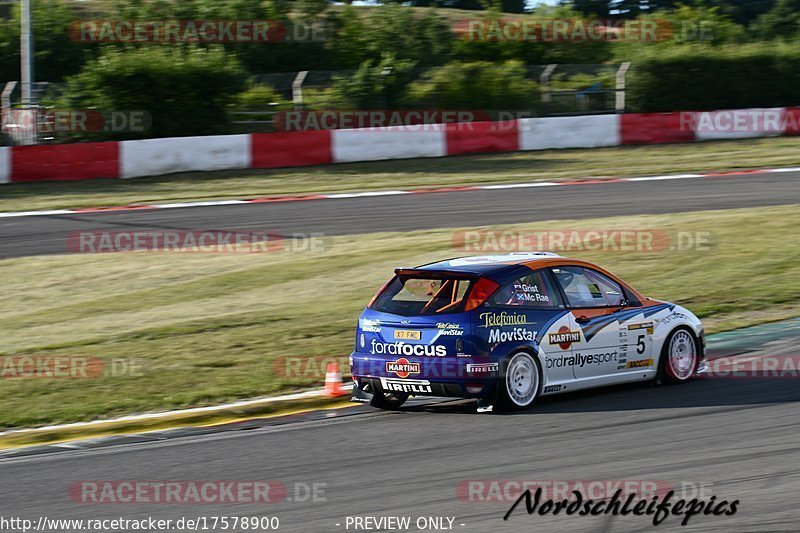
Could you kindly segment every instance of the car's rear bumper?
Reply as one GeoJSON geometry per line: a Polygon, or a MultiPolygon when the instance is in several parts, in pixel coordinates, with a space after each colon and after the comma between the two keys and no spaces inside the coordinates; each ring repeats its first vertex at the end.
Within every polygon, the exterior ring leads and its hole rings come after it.
{"type": "Polygon", "coordinates": [[[395,363],[396,359],[354,352],[350,357],[354,386],[353,401],[369,401],[365,395],[379,391],[407,393],[411,395],[449,397],[481,398],[493,394],[499,373],[499,363],[475,358],[457,358],[453,357],[439,358],[407,358],[407,362],[419,365],[413,373],[401,374],[391,371],[387,363],[395,363]],[[359,396],[358,391],[365,393],[359,396]]]}
{"type": "Polygon", "coordinates": [[[495,381],[499,374],[499,362],[490,358],[468,357],[402,357],[380,356],[358,352],[353,352],[350,356],[351,375],[360,377],[425,379],[438,382],[495,381]],[[399,373],[390,366],[402,361],[415,367],[405,375],[399,373]]]}
{"type": "Polygon", "coordinates": [[[454,382],[437,382],[424,379],[378,378],[358,377],[354,382],[354,394],[357,389],[366,392],[378,391],[407,393],[416,396],[454,397],[475,398],[487,396],[494,388],[496,381],[454,382]]]}

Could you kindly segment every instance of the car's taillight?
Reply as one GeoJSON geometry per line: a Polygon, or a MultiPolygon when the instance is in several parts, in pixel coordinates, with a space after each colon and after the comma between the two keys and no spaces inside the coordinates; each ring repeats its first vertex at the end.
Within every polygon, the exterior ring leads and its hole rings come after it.
{"type": "Polygon", "coordinates": [[[386,282],[375,294],[372,298],[367,307],[367,308],[371,308],[377,299],[387,288],[394,280],[395,278],[393,277],[386,282]]]}
{"type": "Polygon", "coordinates": [[[472,310],[482,305],[499,287],[498,284],[486,278],[480,278],[473,287],[468,298],[465,308],[466,312],[472,310]]]}

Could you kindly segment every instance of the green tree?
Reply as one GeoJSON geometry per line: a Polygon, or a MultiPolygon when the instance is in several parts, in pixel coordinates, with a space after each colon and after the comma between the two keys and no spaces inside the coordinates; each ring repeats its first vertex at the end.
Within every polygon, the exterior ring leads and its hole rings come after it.
{"type": "Polygon", "coordinates": [[[435,13],[420,13],[396,4],[360,9],[349,6],[339,13],[333,13],[328,17],[332,38],[328,44],[335,58],[336,68],[356,68],[366,60],[379,61],[385,53],[392,53],[397,60],[410,60],[421,66],[438,65],[447,61],[451,53],[455,37],[447,21],[435,13]]]}
{"type": "Polygon", "coordinates": [[[484,62],[464,63],[452,63],[432,69],[410,85],[406,99],[408,104],[414,107],[434,107],[440,109],[527,110],[536,110],[541,97],[538,84],[527,78],[527,72],[523,63],[518,61],[510,61],[500,64],[484,62]]]}
{"type": "Polygon", "coordinates": [[[671,47],[657,47],[640,50],[628,77],[626,100],[630,109],[645,112],[684,110],[737,109],[753,107],[769,107],[795,105],[797,101],[797,87],[800,82],[800,53],[795,45],[782,43],[751,43],[747,44],[718,46],[709,54],[709,46],[696,44],[671,47]]]}
{"type": "Polygon", "coordinates": [[[775,6],[770,11],[759,16],[753,26],[754,33],[760,38],[769,40],[776,39],[788,39],[797,37],[800,32],[800,0],[778,0],[775,6]]]}
{"type": "MultiPolygon", "coordinates": [[[[34,71],[37,80],[55,82],[78,72],[83,64],[96,53],[97,45],[81,42],[77,39],[78,34],[72,31],[72,24],[77,20],[76,13],[68,4],[58,0],[38,0],[33,3],[32,27],[35,38],[34,43],[34,71]]],[[[0,81],[20,80],[20,11],[18,5],[13,8],[11,19],[0,19],[0,81]]]]}
{"type": "Polygon", "coordinates": [[[384,54],[380,60],[367,60],[351,75],[338,74],[333,76],[332,85],[326,89],[310,89],[304,92],[305,106],[310,109],[320,110],[331,109],[392,109],[401,107],[406,88],[415,76],[414,62],[406,60],[397,60],[393,54],[384,54]]]}
{"type": "Polygon", "coordinates": [[[62,102],[56,103],[61,107],[76,109],[96,108],[102,111],[123,110],[147,111],[152,119],[152,128],[143,134],[131,137],[160,137],[225,133],[229,125],[227,107],[245,87],[246,76],[238,61],[218,47],[207,50],[194,47],[155,47],[123,48],[108,47],[99,58],[88,63],[80,73],[70,78],[62,102]]]}

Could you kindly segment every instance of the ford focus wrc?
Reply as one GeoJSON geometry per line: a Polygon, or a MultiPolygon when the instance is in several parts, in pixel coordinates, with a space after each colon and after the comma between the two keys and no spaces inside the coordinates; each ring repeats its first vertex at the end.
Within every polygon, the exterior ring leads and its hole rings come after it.
{"type": "Polygon", "coordinates": [[[503,255],[455,258],[411,268],[396,268],[395,275],[380,289],[359,318],[355,349],[350,358],[354,384],[353,399],[384,409],[397,409],[411,396],[434,396],[478,398],[478,411],[492,411],[496,405],[512,410],[529,408],[539,396],[614,384],[656,379],[670,383],[684,382],[706,368],[704,335],[701,323],[691,312],[675,304],[647,298],[609,272],[589,262],[564,258],[549,252],[528,252],[503,255]]]}

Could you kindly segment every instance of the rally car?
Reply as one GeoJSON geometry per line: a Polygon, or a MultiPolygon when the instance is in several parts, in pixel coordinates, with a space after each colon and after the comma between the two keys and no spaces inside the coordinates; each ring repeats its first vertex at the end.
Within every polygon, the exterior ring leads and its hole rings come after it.
{"type": "Polygon", "coordinates": [[[359,318],[355,350],[350,356],[354,401],[367,402],[378,408],[397,409],[411,396],[434,396],[478,398],[478,411],[489,412],[498,407],[515,410],[530,408],[538,397],[608,385],[656,379],[665,383],[682,383],[706,369],[704,330],[698,318],[682,306],[646,297],[615,276],[592,263],[547,252],[527,252],[502,255],[455,258],[411,268],[401,268],[377,293],[359,318]]]}

